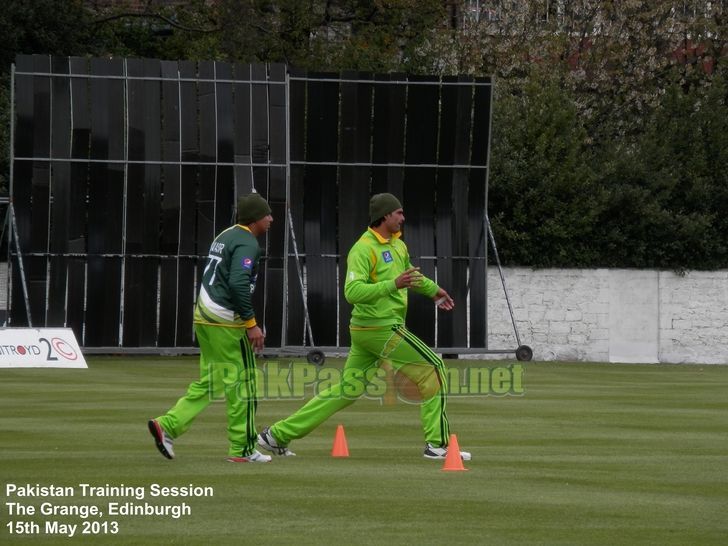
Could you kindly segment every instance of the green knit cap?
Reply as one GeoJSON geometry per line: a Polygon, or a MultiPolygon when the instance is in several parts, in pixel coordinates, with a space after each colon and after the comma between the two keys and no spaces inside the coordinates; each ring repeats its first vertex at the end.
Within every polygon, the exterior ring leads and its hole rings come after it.
{"type": "Polygon", "coordinates": [[[400,201],[393,195],[389,193],[382,193],[376,194],[370,199],[369,211],[370,219],[370,224],[398,209],[402,208],[400,201]]]}
{"type": "Polygon", "coordinates": [[[271,214],[272,210],[266,200],[259,193],[252,193],[240,197],[237,204],[237,223],[245,225],[255,222],[268,215],[271,214]]]}

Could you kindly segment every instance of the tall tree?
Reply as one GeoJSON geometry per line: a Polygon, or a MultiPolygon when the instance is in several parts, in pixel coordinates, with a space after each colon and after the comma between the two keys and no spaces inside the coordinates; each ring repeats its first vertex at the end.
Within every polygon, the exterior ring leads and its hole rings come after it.
{"type": "Polygon", "coordinates": [[[442,0],[277,0],[254,0],[243,4],[234,0],[222,0],[219,4],[219,18],[225,23],[221,37],[221,49],[226,57],[251,61],[269,61],[284,62],[306,68],[325,70],[351,69],[377,71],[404,70],[420,72],[424,64],[421,58],[426,42],[446,20],[442,0]]]}
{"type": "MultiPolygon", "coordinates": [[[[728,60],[728,7],[719,2],[676,2],[672,0],[532,0],[523,3],[504,0],[482,0],[480,13],[463,10],[463,22],[458,29],[441,33],[433,44],[445,72],[493,74],[512,83],[528,81],[544,67],[561,78],[562,85],[572,90],[581,115],[592,121],[591,126],[596,136],[615,137],[642,130],[641,123],[645,110],[658,104],[663,91],[675,76],[674,67],[680,67],[682,81],[687,85],[705,78],[728,60]]],[[[474,3],[462,1],[463,6],[474,3]]]]}
{"type": "Polygon", "coordinates": [[[90,23],[91,15],[81,0],[34,0],[30,2],[13,1],[6,3],[0,11],[0,72],[7,74],[17,53],[41,53],[63,55],[74,55],[86,53],[91,49],[92,31],[90,23]]]}

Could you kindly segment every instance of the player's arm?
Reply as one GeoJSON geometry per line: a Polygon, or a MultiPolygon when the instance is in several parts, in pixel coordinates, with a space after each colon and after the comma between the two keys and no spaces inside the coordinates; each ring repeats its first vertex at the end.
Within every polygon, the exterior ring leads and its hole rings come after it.
{"type": "Polygon", "coordinates": [[[261,352],[264,347],[265,335],[256,321],[252,300],[251,285],[254,269],[258,261],[258,248],[251,245],[240,245],[233,251],[230,268],[230,290],[233,303],[237,312],[244,322],[248,339],[255,352],[261,352]]]}
{"type": "MultiPolygon", "coordinates": [[[[432,299],[439,309],[448,311],[453,309],[455,305],[453,300],[446,290],[439,286],[433,281],[420,273],[418,278],[416,278],[409,288],[432,299]]],[[[406,253],[406,260],[408,267],[407,271],[418,270],[412,266],[408,253],[406,253]]]]}
{"type": "Polygon", "coordinates": [[[430,297],[435,296],[440,289],[435,282],[419,272],[419,268],[415,268],[412,264],[406,247],[405,245],[406,259],[406,270],[416,270],[416,277],[414,281],[409,287],[412,290],[420,294],[430,297]]]}
{"type": "Polygon", "coordinates": [[[231,257],[229,279],[229,288],[232,301],[235,310],[245,323],[246,327],[251,328],[256,326],[255,313],[252,303],[251,286],[251,282],[253,274],[253,269],[257,260],[257,249],[247,245],[238,245],[233,251],[231,257]]]}

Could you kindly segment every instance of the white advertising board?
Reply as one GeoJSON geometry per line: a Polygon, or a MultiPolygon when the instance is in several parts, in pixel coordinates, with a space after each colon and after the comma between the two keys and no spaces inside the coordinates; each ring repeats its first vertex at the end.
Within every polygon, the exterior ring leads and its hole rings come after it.
{"type": "Polygon", "coordinates": [[[33,368],[37,367],[58,368],[87,368],[87,365],[71,328],[0,328],[0,368],[33,368]]]}

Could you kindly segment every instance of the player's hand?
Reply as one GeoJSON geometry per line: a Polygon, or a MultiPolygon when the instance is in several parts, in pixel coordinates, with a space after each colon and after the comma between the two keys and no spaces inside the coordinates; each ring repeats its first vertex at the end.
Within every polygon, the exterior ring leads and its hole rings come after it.
{"type": "Polygon", "coordinates": [[[453,309],[455,305],[454,300],[450,296],[443,288],[439,288],[438,291],[432,298],[438,308],[442,310],[449,311],[453,309]]]}
{"type": "Polygon", "coordinates": [[[420,285],[423,275],[419,271],[419,267],[413,267],[408,269],[395,279],[395,284],[398,289],[416,287],[420,285]]]}
{"type": "Polygon", "coordinates": [[[259,326],[255,326],[255,327],[247,329],[247,335],[251,345],[255,353],[261,353],[264,347],[265,335],[259,326]]]}

